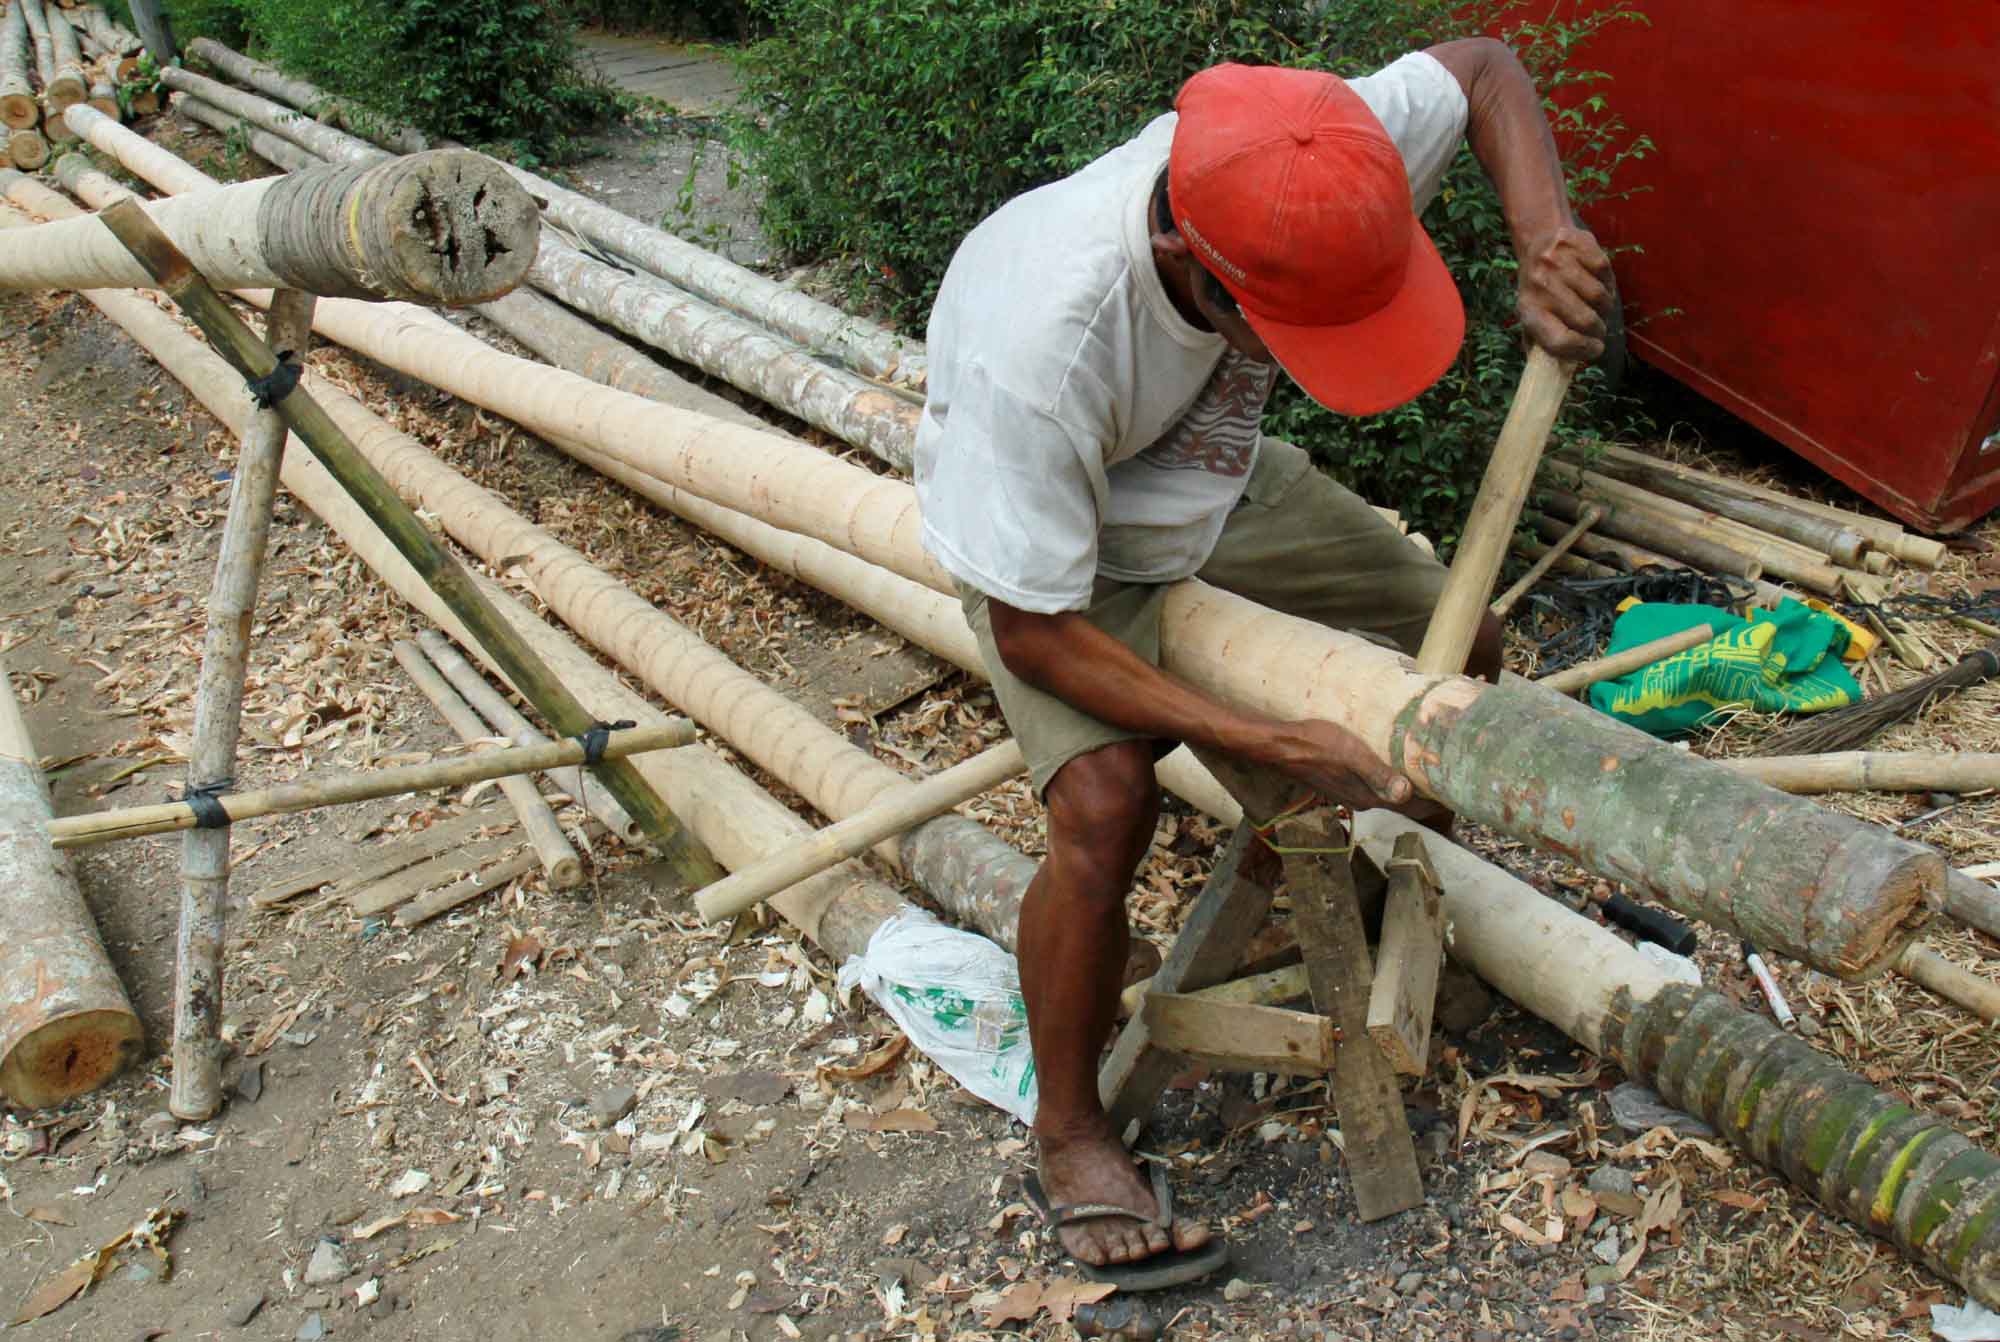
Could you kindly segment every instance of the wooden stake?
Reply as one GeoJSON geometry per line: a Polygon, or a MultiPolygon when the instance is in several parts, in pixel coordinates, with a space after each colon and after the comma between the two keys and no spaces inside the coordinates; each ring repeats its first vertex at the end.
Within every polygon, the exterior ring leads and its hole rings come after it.
{"type": "MultiPolygon", "coordinates": [[[[499,780],[502,791],[513,808],[553,887],[572,888],[582,880],[582,863],[530,776],[515,774],[499,780]]],[[[391,648],[397,661],[462,741],[471,744],[489,736],[487,727],[423,655],[415,643],[398,639],[391,648]]]]}
{"type": "Polygon", "coordinates": [[[142,1028],[110,963],[68,861],[52,851],[45,835],[51,806],[36,751],[28,735],[4,664],[0,664],[0,1089],[12,1103],[31,1109],[58,1104],[99,1087],[140,1055],[142,1028]]]}
{"type": "MultiPolygon", "coordinates": [[[[291,813],[383,797],[449,788],[581,763],[585,748],[572,737],[541,745],[490,750],[456,759],[293,782],[261,790],[223,795],[216,800],[230,823],[266,815],[291,813]]],[[[172,802],[58,818],[49,822],[48,833],[55,847],[63,849],[194,828],[199,816],[194,806],[185,802],[172,802]]],[[[683,746],[694,740],[694,727],[684,719],[669,719],[661,723],[614,732],[604,750],[605,759],[620,759],[683,746]]]]}
{"type": "Polygon", "coordinates": [[[1559,410],[1574,369],[1537,346],[1531,349],[1515,396],[1494,448],[1451,569],[1416,660],[1421,671],[1456,675],[1462,673],[1545,443],[1559,410]]]}
{"type": "Polygon", "coordinates": [[[807,841],[781,851],[714,884],[694,897],[697,912],[711,923],[731,917],[821,871],[862,854],[881,841],[904,832],[1024,772],[1026,765],[1017,742],[1010,740],[891,795],[888,799],[817,832],[807,841]]]}
{"type": "MultiPolygon", "coordinates": [[[[466,704],[519,747],[546,744],[549,738],[538,730],[463,657],[436,629],[421,631],[416,642],[466,704]]],[[[643,842],[643,831],[596,779],[579,767],[549,773],[549,777],[627,844],[643,842]]]]}
{"type": "Polygon", "coordinates": [[[1902,954],[1897,967],[1900,973],[1991,1024],[2000,1020],[2000,985],[1948,960],[1927,944],[1913,942],[1902,954]]]}
{"type": "Polygon", "coordinates": [[[1439,973],[1443,958],[1444,921],[1437,876],[1430,865],[1424,843],[1415,833],[1399,836],[1388,870],[1388,893],[1366,1018],[1368,1034],[1397,1073],[1418,1077],[1424,1075],[1439,973]]]}
{"type": "MultiPolygon", "coordinates": [[[[495,612],[464,571],[308,394],[296,389],[277,403],[289,426],[378,525],[549,722],[564,736],[581,735],[597,721],[553,675],[517,632],[495,612]]],[[[219,353],[246,378],[264,379],[277,370],[278,362],[134,201],[113,204],[98,216],[205,333],[219,353]]],[[[630,814],[642,824],[677,876],[690,884],[707,884],[721,873],[652,790],[624,762],[613,760],[600,766],[599,776],[630,814]]]]}
{"type": "MultiPolygon", "coordinates": [[[[187,775],[188,794],[227,791],[233,786],[249,642],[287,430],[276,410],[258,410],[240,444],[219,558],[211,587],[187,775]]],[[[195,1123],[213,1116],[222,1106],[220,1027],[225,997],[223,955],[231,830],[227,827],[188,829],[181,845],[181,903],[176,966],[172,1080],[167,1107],[175,1117],[195,1123]]],[[[302,359],[310,339],[315,297],[284,289],[275,293],[267,325],[267,340],[273,348],[295,351],[302,359]]]]}
{"type": "Polygon", "coordinates": [[[1491,610],[1495,616],[1504,619],[1511,610],[1558,561],[1567,556],[1569,549],[1604,516],[1601,509],[1593,505],[1585,508],[1573,525],[1553,543],[1542,550],[1528,571],[1499,598],[1492,603],[1491,610]]]}
{"type": "Polygon", "coordinates": [[[1560,694],[1573,694],[1594,684],[1620,676],[1711,640],[1715,636],[1712,627],[1704,624],[1554,673],[1535,682],[1539,686],[1560,694]]]}

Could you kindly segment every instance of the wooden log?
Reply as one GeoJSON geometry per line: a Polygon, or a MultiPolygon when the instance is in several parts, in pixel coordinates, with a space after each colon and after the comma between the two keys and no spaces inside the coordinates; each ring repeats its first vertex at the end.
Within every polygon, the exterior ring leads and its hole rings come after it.
{"type": "MultiPolygon", "coordinates": [[[[187,794],[227,791],[233,783],[249,645],[287,430],[275,410],[259,410],[240,442],[218,561],[211,586],[187,772],[187,794]]],[[[172,1079],[168,1110],[184,1121],[205,1121],[222,1108],[220,1029],[225,1000],[223,957],[231,830],[227,826],[189,829],[183,840],[180,870],[181,901],[176,964],[172,1079]]],[[[313,297],[284,290],[273,297],[266,334],[271,347],[304,353],[310,338],[313,297]]]]}
{"type": "Polygon", "coordinates": [[[315,119],[182,68],[161,70],[161,87],[189,96],[290,140],[334,164],[353,166],[376,166],[393,160],[395,155],[374,146],[356,136],[315,119]]]}
{"type": "MultiPolygon", "coordinates": [[[[515,811],[552,888],[572,888],[582,881],[582,863],[530,776],[516,774],[499,779],[501,790],[515,811]]],[[[397,662],[464,743],[472,744],[488,737],[487,727],[410,640],[398,640],[391,646],[397,662]]]]}
{"type": "Polygon", "coordinates": [[[1799,794],[1857,791],[1934,791],[1966,794],[2000,787],[2000,754],[1972,752],[1894,752],[1848,751],[1816,755],[1734,758],[1724,761],[1732,768],[1779,790],[1799,794]]]}
{"type": "MultiPolygon", "coordinates": [[[[580,763],[585,749],[571,737],[540,745],[490,750],[463,757],[395,768],[308,779],[252,791],[224,794],[216,798],[231,822],[418,792],[460,787],[580,763]]],[[[172,802],[64,817],[50,823],[51,842],[60,849],[196,828],[199,812],[188,802],[172,802]]],[[[669,720],[614,733],[605,749],[606,758],[624,759],[683,746],[693,738],[693,727],[683,720],[669,720]]]]}
{"type": "Polygon", "coordinates": [[[849,858],[858,857],[882,841],[901,834],[1023,772],[1026,767],[1018,744],[1010,740],[930,777],[815,834],[811,840],[774,855],[699,892],[694,899],[698,913],[710,923],[729,918],[812,875],[849,858]]]}
{"type": "MultiPolygon", "coordinates": [[[[811,832],[805,822],[706,748],[691,746],[634,757],[634,767],[727,865],[743,865],[811,832]]],[[[382,532],[309,452],[289,450],[285,461],[283,482],[405,600],[467,647],[472,635],[382,532]]],[[[250,405],[238,373],[151,302],[120,291],[91,291],[83,296],[130,334],[230,430],[241,433],[250,405]]],[[[869,939],[882,922],[909,906],[855,864],[847,864],[771,901],[772,906],[836,960],[864,953],[869,939]]],[[[627,688],[593,658],[553,632],[498,586],[481,580],[480,588],[516,632],[605,712],[655,726],[667,719],[659,710],[627,688]]],[[[25,218],[11,208],[0,207],[0,227],[21,226],[25,218]]]]}
{"type": "Polygon", "coordinates": [[[1896,967],[1900,973],[1991,1024],[2000,1021],[2000,985],[1947,959],[1931,946],[1914,942],[1904,952],[1896,967]]]}
{"type": "MultiPolygon", "coordinates": [[[[535,727],[471,665],[438,631],[424,629],[416,640],[426,656],[471,708],[516,746],[545,745],[549,738],[535,727]]],[[[549,772],[549,777],[594,817],[629,845],[643,842],[643,831],[601,784],[580,766],[549,772]]]]}
{"type": "Polygon", "coordinates": [[[37,171],[46,164],[49,156],[48,142],[38,131],[31,129],[9,131],[7,139],[8,149],[8,161],[17,169],[27,172],[37,171]]]}
{"type": "Polygon", "coordinates": [[[114,120],[122,120],[123,112],[118,101],[114,81],[101,75],[92,77],[87,104],[102,115],[114,120]]]}
{"type": "MultiPolygon", "coordinates": [[[[525,194],[475,157],[443,150],[445,157],[419,156],[372,170],[331,169],[245,183],[149,206],[155,222],[192,262],[227,287],[282,287],[312,293],[414,298],[445,303],[475,302],[504,292],[524,277],[533,246],[539,223],[525,194]]],[[[154,280],[93,220],[54,221],[31,231],[9,230],[0,249],[0,288],[154,287],[154,280]]],[[[65,114],[71,126],[116,124],[83,104],[65,114]]]]}
{"type": "Polygon", "coordinates": [[[1530,349],[1521,378],[1469,514],[1458,549],[1416,658],[1419,670],[1455,675],[1463,672],[1536,469],[1574,370],[1538,346],[1530,349]]]}
{"type": "Polygon", "coordinates": [[[1366,1017],[1368,1034],[1395,1072],[1420,1078],[1425,1071],[1438,978],[1443,959],[1443,915],[1437,877],[1429,862],[1423,840],[1414,834],[1400,836],[1388,867],[1388,890],[1366,1017]]]}
{"type": "Polygon", "coordinates": [[[29,39],[29,48],[34,60],[35,73],[46,95],[58,76],[53,44],[43,0],[13,0],[21,9],[29,39]]]}
{"type": "Polygon", "coordinates": [[[1899,522],[1870,516],[1751,483],[1688,467],[1661,462],[1648,455],[1614,445],[1603,446],[1602,458],[1624,468],[1671,470],[1678,475],[1696,477],[1708,488],[1725,491],[1746,498],[1830,519],[1837,525],[1862,535],[1875,547],[1905,562],[1929,569],[1937,568],[1948,551],[1942,543],[1909,534],[1899,522]]]}
{"type": "Polygon", "coordinates": [[[1600,474],[1804,546],[1827,556],[1835,565],[1860,567],[1869,548],[1869,540],[1855,529],[1838,520],[1724,488],[1714,478],[1664,462],[1636,462],[1629,457],[1604,454],[1586,463],[1600,474]]]}
{"type": "Polygon", "coordinates": [[[1655,528],[1708,537],[1757,560],[1765,572],[1829,596],[1839,596],[1845,574],[1856,570],[1843,569],[1829,562],[1825,554],[1741,524],[1715,513],[1687,505],[1593,471],[1581,470],[1565,462],[1550,462],[1550,476],[1587,496],[1644,516],[1655,528]]]}
{"type": "Polygon", "coordinates": [[[10,0],[0,18],[0,123],[13,130],[34,130],[41,119],[29,73],[30,44],[21,0],[10,0]]]}
{"type": "Polygon", "coordinates": [[[176,92],[169,95],[169,105],[177,115],[228,135],[240,135],[252,153],[284,171],[299,171],[321,166],[325,161],[293,141],[263,129],[186,93],[176,92]]]}
{"type": "Polygon", "coordinates": [[[28,735],[6,667],[0,663],[0,1089],[13,1104],[30,1109],[56,1105],[100,1087],[139,1056],[143,1030],[104,949],[68,861],[54,852],[46,836],[51,807],[38,756],[28,735]]]}
{"type": "Polygon", "coordinates": [[[116,56],[128,57],[142,49],[142,43],[136,35],[113,20],[97,5],[84,5],[71,12],[82,30],[101,46],[116,56]]]}
{"type": "Polygon", "coordinates": [[[1359,1218],[1370,1222],[1423,1203],[1423,1190],[1413,1142],[1390,1061],[1367,1041],[1371,977],[1366,940],[1355,898],[1343,830],[1330,811],[1324,809],[1278,820],[1275,829],[1315,1012],[1329,1019],[1342,1043],[1336,1054],[1330,1080],[1359,1218]]]}
{"type": "Polygon", "coordinates": [[[59,7],[45,7],[45,17],[55,70],[54,78],[47,82],[44,90],[45,106],[59,112],[75,103],[84,101],[89,95],[89,81],[76,35],[59,7]]]}
{"type": "Polygon", "coordinates": [[[393,922],[399,927],[415,926],[530,873],[539,861],[533,851],[528,851],[469,876],[458,882],[417,896],[396,911],[393,922]]]}
{"type": "MultiPolygon", "coordinates": [[[[901,336],[749,270],[661,230],[649,226],[523,169],[510,169],[528,190],[547,203],[548,215],[570,231],[645,268],[656,275],[862,374],[920,388],[925,379],[925,357],[921,340],[901,336]]],[[[199,39],[192,51],[231,78],[304,109],[322,104],[326,96],[312,86],[275,82],[259,64],[214,42],[199,39]]],[[[281,108],[237,102],[246,117],[281,134],[290,134],[281,108]]],[[[365,124],[355,127],[402,152],[413,152],[407,129],[365,124]]],[[[200,86],[178,83],[173,86],[192,89],[200,86]]]]}
{"type": "Polygon", "coordinates": [[[1742,550],[1679,524],[1677,520],[1658,513],[1643,510],[1626,501],[1587,500],[1567,489],[1543,489],[1540,498],[1549,512],[1573,524],[1587,507],[1597,506],[1603,513],[1594,529],[1603,536],[1636,544],[1672,557],[1705,572],[1750,580],[1762,577],[1762,563],[1742,550]]]}
{"type": "Polygon", "coordinates": [[[1571,527],[1553,543],[1542,548],[1529,569],[1504,593],[1492,602],[1491,609],[1495,616],[1504,619],[1512,609],[1557,562],[1567,557],[1571,547],[1602,518],[1602,510],[1590,504],[1571,527]]]}
{"type": "Polygon", "coordinates": [[[439,146],[415,127],[395,126],[304,80],[288,76],[268,64],[243,55],[218,42],[205,37],[195,39],[189,46],[189,54],[234,80],[328,124],[341,126],[376,138],[386,150],[399,154],[419,153],[439,146]]]}
{"type": "Polygon", "coordinates": [[[1141,1012],[1156,1045],[1187,1058],[1235,1071],[1270,1072],[1298,1076],[1323,1075],[1336,1066],[1338,1033],[1332,1021],[1316,1013],[1224,1000],[1205,994],[1152,993],[1145,998],[1141,1012]]]}
{"type": "Polygon", "coordinates": [[[1704,624],[1653,640],[1605,657],[1588,661],[1541,678],[1533,683],[1557,694],[1573,694],[1600,682],[1621,676],[1708,641],[1715,636],[1712,626],[1704,624]]]}

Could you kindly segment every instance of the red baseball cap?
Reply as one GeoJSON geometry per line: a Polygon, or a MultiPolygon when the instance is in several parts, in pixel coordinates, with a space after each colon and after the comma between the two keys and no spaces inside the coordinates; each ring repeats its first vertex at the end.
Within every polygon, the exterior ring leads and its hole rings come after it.
{"type": "Polygon", "coordinates": [[[1403,159],[1376,116],[1342,79],[1321,72],[1226,63],[1198,73],[1181,88],[1169,163],[1169,193],[1177,227],[1197,258],[1225,287],[1281,366],[1316,401],[1340,414],[1372,414],[1404,403],[1432,385],[1450,365],[1463,339],[1465,314],[1454,282],[1415,214],[1403,159]]]}

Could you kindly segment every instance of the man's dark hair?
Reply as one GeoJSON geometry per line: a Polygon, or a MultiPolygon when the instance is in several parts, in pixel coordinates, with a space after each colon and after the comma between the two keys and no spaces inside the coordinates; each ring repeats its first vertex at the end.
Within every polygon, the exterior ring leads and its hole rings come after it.
{"type": "MultiPolygon", "coordinates": [[[[1219,279],[1208,268],[1197,261],[1198,285],[1209,304],[1225,315],[1233,316],[1240,314],[1240,305],[1219,279]]],[[[1155,225],[1160,231],[1179,234],[1171,204],[1168,170],[1163,167],[1157,177],[1153,197],[1155,225]]]]}

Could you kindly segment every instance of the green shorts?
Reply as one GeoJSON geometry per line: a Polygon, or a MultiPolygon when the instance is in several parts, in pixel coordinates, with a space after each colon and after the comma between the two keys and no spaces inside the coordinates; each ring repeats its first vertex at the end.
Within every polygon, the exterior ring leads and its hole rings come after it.
{"type": "MultiPolygon", "coordinates": [[[[1307,453],[1287,442],[1265,438],[1243,496],[1227,521],[1214,551],[1197,576],[1206,582],[1289,614],[1355,633],[1415,654],[1446,577],[1443,566],[1402,535],[1362,499],[1313,468],[1307,453]]],[[[960,583],[959,593],[1003,714],[1028,763],[1038,797],[1068,760],[1120,741],[1147,738],[1104,723],[1014,676],[1003,664],[994,645],[987,596],[960,583]]],[[[1085,617],[1157,666],[1165,586],[1098,580],[1085,617]]]]}

